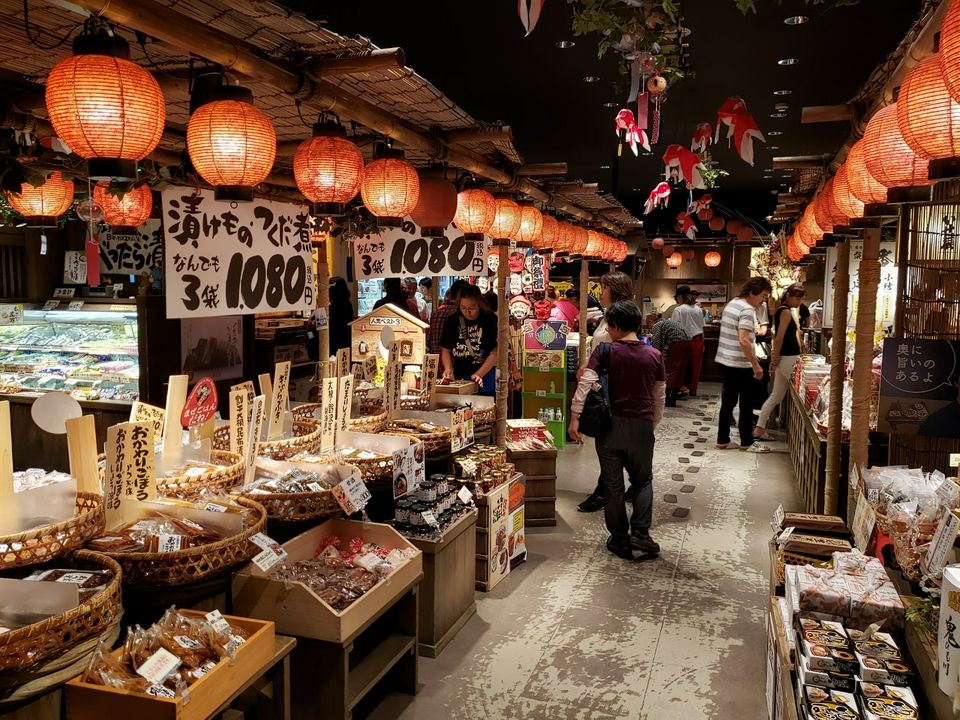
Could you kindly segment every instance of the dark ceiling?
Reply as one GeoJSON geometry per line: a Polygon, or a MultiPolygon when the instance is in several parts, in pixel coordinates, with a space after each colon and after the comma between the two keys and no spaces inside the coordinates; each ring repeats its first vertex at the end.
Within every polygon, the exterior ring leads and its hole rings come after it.
{"type": "MultiPolygon", "coordinates": [[[[528,163],[567,161],[570,177],[600,183],[601,189],[613,191],[640,218],[648,191],[661,179],[663,149],[672,142],[688,146],[698,122],[716,123],[716,110],[729,95],[742,96],[768,141],[756,144],[755,168],[744,163],[722,138],[712,157],[729,174],[712,193],[718,203],[760,221],[774,210],[776,192],[789,185],[789,172],[771,171],[773,156],[835,153],[850,131],[847,123],[800,124],[802,106],[842,103],[849,100],[874,68],[897,45],[919,13],[922,0],[862,0],[856,5],[834,7],[832,2],[809,4],[803,0],[757,0],[759,14],[741,15],[731,0],[683,0],[682,7],[695,76],[678,81],[669,91],[662,109],[662,137],[651,155],[634,158],[627,148],[617,164],[614,119],[617,109],[602,104],[627,100],[624,93],[615,92],[619,64],[611,52],[598,60],[595,36],[572,37],[570,7],[562,0],[547,0],[538,27],[526,38],[513,0],[417,0],[413,2],[353,1],[317,4],[303,0],[289,0],[285,3],[316,19],[327,19],[330,30],[345,35],[363,35],[382,47],[403,46],[408,64],[480,121],[502,121],[513,128],[516,147],[528,163]],[[810,21],[797,27],[784,24],[785,17],[799,14],[808,16],[810,21]],[[789,104],[786,118],[770,118],[778,101],[789,104]],[[776,60],[791,57],[800,61],[793,66],[779,66],[776,60]],[[558,49],[557,41],[576,40],[575,48],[558,49]],[[585,84],[584,76],[600,75],[600,82],[585,84]],[[788,96],[773,95],[780,89],[792,91],[788,96]]],[[[675,196],[670,209],[647,217],[647,232],[667,232],[684,200],[675,196]]]]}

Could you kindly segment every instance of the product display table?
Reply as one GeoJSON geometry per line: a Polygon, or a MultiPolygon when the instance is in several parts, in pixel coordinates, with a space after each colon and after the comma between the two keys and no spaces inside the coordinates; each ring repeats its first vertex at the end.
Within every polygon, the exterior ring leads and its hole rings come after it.
{"type": "Polygon", "coordinates": [[[556,526],[556,471],[557,449],[548,450],[520,451],[508,451],[508,459],[516,465],[516,470],[526,476],[525,521],[527,527],[556,526]]]}
{"type": "MultiPolygon", "coordinates": [[[[795,388],[791,385],[788,395],[788,407],[787,437],[791,460],[801,496],[804,503],[804,511],[810,513],[822,513],[824,506],[824,492],[826,477],[826,440],[820,433],[795,388]]],[[[847,469],[849,462],[849,443],[845,442],[841,444],[841,452],[838,487],[847,488],[847,469]]],[[[846,492],[839,492],[837,514],[846,516],[846,492]]]]}

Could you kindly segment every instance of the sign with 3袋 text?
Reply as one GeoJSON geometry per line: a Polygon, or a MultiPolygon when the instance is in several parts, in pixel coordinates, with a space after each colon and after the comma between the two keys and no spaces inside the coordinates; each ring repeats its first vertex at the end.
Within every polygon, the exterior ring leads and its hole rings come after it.
{"type": "Polygon", "coordinates": [[[314,303],[314,281],[312,261],[310,216],[305,208],[292,204],[257,199],[249,203],[235,203],[214,200],[212,191],[175,187],[163,191],[163,218],[165,238],[164,265],[167,317],[172,318],[248,314],[288,310],[311,310],[314,303]]]}
{"type": "Polygon", "coordinates": [[[354,240],[354,260],[356,277],[360,279],[430,275],[478,276],[487,274],[485,259],[491,243],[485,238],[479,241],[469,240],[460,232],[451,228],[445,238],[424,238],[419,236],[416,226],[408,221],[400,228],[384,229],[378,234],[354,240]]]}

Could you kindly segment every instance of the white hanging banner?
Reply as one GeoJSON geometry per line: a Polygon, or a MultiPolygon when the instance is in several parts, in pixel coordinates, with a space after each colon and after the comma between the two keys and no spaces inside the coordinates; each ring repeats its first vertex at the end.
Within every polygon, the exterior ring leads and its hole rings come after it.
{"type": "MultiPolygon", "coordinates": [[[[896,253],[896,242],[892,240],[881,240],[879,256],[881,270],[881,276],[878,288],[877,317],[878,325],[893,325],[897,298],[896,294],[898,270],[895,263],[896,253]]],[[[856,310],[859,293],[859,267],[863,251],[863,240],[850,240],[848,319],[848,329],[854,329],[856,324],[856,310]]],[[[835,278],[837,266],[837,247],[828,247],[826,259],[826,279],[824,291],[823,327],[833,327],[833,301],[835,278]]]]}
{"type": "Polygon", "coordinates": [[[178,187],[163,190],[164,266],[167,317],[174,318],[250,314],[285,310],[308,311],[313,309],[314,295],[310,216],[305,208],[297,205],[256,199],[248,204],[214,200],[213,191],[178,187]]]}
{"type": "Polygon", "coordinates": [[[423,238],[414,224],[408,221],[401,228],[384,228],[377,234],[354,240],[354,255],[355,275],[359,279],[432,275],[475,276],[486,275],[487,270],[485,261],[490,247],[490,240],[484,236],[480,241],[468,240],[457,230],[451,227],[444,238],[423,238]]]}

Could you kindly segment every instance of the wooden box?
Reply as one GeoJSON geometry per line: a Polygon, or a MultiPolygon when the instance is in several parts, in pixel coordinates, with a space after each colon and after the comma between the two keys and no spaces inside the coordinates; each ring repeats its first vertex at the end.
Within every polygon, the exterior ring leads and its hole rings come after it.
{"type": "MultiPolygon", "coordinates": [[[[508,451],[508,459],[515,465],[517,472],[524,474],[528,479],[540,477],[556,477],[556,469],[557,449],[524,451],[508,451]]],[[[534,496],[528,489],[528,496],[534,496]]]]}
{"type": "MultiPolygon", "coordinates": [[[[173,699],[155,697],[142,693],[127,691],[84,682],[79,678],[72,679],[66,686],[67,717],[71,720],[101,720],[108,718],[146,720],[207,720],[224,705],[248,682],[259,675],[273,658],[275,650],[275,627],[273,622],[232,616],[225,616],[230,623],[246,630],[250,638],[237,649],[235,662],[224,659],[211,671],[189,686],[189,699],[181,697],[173,699]]],[[[183,614],[199,616],[203,613],[183,610],[183,614]]]]}
{"type": "Polygon", "coordinates": [[[476,611],[475,586],[476,512],[471,512],[449,527],[438,540],[411,539],[412,543],[423,552],[424,579],[421,585],[421,594],[419,606],[419,654],[436,658],[476,611]]]}
{"type": "Polygon", "coordinates": [[[527,498],[525,506],[525,518],[527,527],[551,527],[556,526],[556,512],[555,507],[556,497],[550,498],[527,498]]]}
{"type": "Polygon", "coordinates": [[[478,387],[477,382],[460,380],[456,380],[446,384],[434,384],[433,389],[434,393],[443,394],[468,395],[476,395],[478,391],[478,387]]]}
{"type": "MultiPolygon", "coordinates": [[[[280,633],[340,643],[355,635],[385,607],[391,604],[422,575],[422,553],[418,553],[403,563],[388,577],[342,611],[336,611],[300,583],[287,584],[273,579],[254,565],[249,565],[234,575],[232,585],[234,611],[250,616],[274,620],[280,633]]],[[[322,539],[331,536],[339,537],[345,547],[352,538],[359,537],[387,548],[415,548],[389,525],[338,519],[333,519],[298,536],[283,545],[292,561],[312,558],[322,539]]]]}

